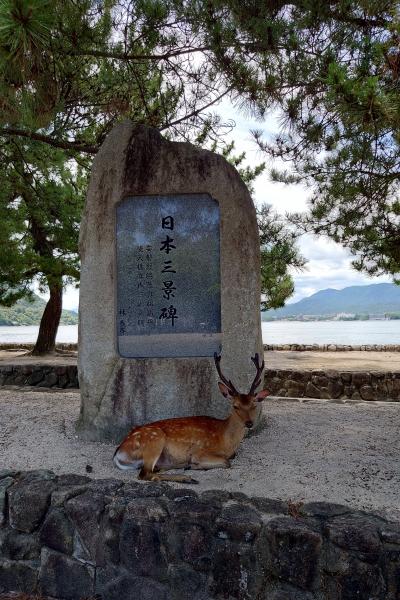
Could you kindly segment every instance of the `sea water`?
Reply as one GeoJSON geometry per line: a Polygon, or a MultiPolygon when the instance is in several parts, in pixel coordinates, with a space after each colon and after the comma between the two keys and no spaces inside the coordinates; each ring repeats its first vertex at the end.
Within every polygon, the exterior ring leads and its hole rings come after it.
{"type": "MultiPolygon", "coordinates": [[[[326,343],[357,345],[364,344],[400,344],[400,320],[371,320],[367,321],[324,321],[314,322],[284,321],[262,322],[263,341],[267,344],[284,344],[288,343],[311,344],[328,344],[326,343]]],[[[38,326],[0,326],[0,343],[34,343],[38,333],[38,326]]],[[[58,330],[57,343],[76,343],[78,339],[78,325],[61,325],[58,330]]]]}

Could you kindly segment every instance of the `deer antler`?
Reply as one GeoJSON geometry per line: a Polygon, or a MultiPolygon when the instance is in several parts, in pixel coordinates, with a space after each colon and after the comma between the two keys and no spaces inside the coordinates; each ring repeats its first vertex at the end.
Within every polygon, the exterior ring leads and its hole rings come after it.
{"type": "Polygon", "coordinates": [[[261,375],[265,365],[265,361],[263,359],[261,366],[259,364],[259,355],[257,352],[254,357],[250,357],[255,366],[257,370],[257,372],[250,389],[249,394],[249,395],[253,395],[258,386],[260,385],[261,381],[261,375]]]}
{"type": "Polygon", "coordinates": [[[226,379],[224,375],[222,373],[220,364],[221,360],[221,355],[218,355],[215,351],[214,355],[214,359],[216,367],[219,377],[224,384],[229,388],[230,392],[234,395],[238,395],[239,393],[231,381],[226,379]]]}

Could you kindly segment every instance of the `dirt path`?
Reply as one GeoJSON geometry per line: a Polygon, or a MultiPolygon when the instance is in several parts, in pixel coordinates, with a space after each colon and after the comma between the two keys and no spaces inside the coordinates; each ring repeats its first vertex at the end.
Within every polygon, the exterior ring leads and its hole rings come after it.
{"type": "MultiPolygon", "coordinates": [[[[249,495],[300,501],[322,500],[347,504],[366,510],[378,510],[391,518],[400,519],[400,403],[360,403],[338,404],[315,400],[305,403],[274,400],[265,403],[266,426],[263,430],[245,440],[230,470],[198,471],[195,475],[200,483],[195,490],[224,489],[243,492],[249,495]]],[[[133,478],[115,469],[111,461],[114,445],[83,442],[76,437],[74,426],[79,410],[79,394],[75,392],[35,391],[20,389],[0,389],[0,468],[26,469],[47,468],[59,473],[71,472],[85,474],[87,464],[93,468],[92,476],[97,478],[116,477],[127,480],[133,478]]]]}

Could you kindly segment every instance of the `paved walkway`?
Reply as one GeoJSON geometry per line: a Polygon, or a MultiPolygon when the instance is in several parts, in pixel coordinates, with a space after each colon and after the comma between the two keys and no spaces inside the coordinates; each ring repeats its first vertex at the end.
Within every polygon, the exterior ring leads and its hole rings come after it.
{"type": "MultiPolygon", "coordinates": [[[[264,401],[265,428],[244,440],[230,470],[196,471],[195,476],[199,483],[195,490],[220,489],[243,492],[251,496],[259,496],[294,501],[327,501],[345,504],[361,509],[378,511],[390,518],[400,520],[400,405],[396,403],[384,403],[366,402],[343,404],[314,400],[302,403],[282,400],[264,401]]],[[[91,465],[93,478],[116,477],[131,481],[136,475],[128,475],[113,468],[112,457],[115,448],[112,444],[83,442],[76,435],[75,424],[79,411],[79,393],[68,391],[34,391],[27,389],[0,390],[0,469],[51,469],[58,473],[86,473],[86,466],[91,465]]]]}
{"type": "Polygon", "coordinates": [[[311,370],[318,369],[322,370],[331,369],[342,371],[400,371],[400,352],[370,352],[362,351],[340,352],[316,352],[312,351],[308,352],[290,351],[266,351],[265,356],[266,369],[275,369],[311,370]]]}
{"type": "Polygon", "coordinates": [[[72,365],[77,363],[77,353],[71,352],[60,353],[43,357],[33,356],[26,350],[0,350],[0,364],[31,364],[54,365],[72,365]]]}
{"type": "MultiPolygon", "coordinates": [[[[321,352],[273,351],[266,351],[265,356],[266,369],[294,369],[299,370],[330,369],[356,371],[369,371],[373,370],[388,371],[400,371],[400,353],[394,352],[366,352],[362,351],[340,352],[321,352]]],[[[27,350],[0,350],[0,363],[19,364],[64,364],[76,364],[77,358],[76,353],[65,353],[43,357],[31,356],[27,350]]]]}

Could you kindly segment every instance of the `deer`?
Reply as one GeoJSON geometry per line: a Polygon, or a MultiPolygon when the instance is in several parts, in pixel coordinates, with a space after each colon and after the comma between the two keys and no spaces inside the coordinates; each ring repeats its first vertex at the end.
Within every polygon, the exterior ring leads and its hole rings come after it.
{"type": "Polygon", "coordinates": [[[174,474],[162,474],[162,470],[181,469],[206,470],[218,468],[229,468],[239,446],[245,435],[247,429],[252,428],[258,415],[258,403],[265,399],[269,394],[268,390],[256,391],[261,382],[261,376],[265,365],[264,360],[260,366],[258,352],[251,359],[256,368],[256,374],[247,395],[238,392],[233,383],[224,376],[221,370],[221,355],[214,353],[214,359],[219,378],[218,386],[223,396],[231,401],[231,412],[227,418],[221,419],[205,416],[196,416],[166,419],[135,427],[125,437],[116,450],[113,459],[114,464],[117,468],[127,471],[139,470],[138,479],[149,481],[169,481],[192,484],[199,482],[190,476],[174,474]]]}

